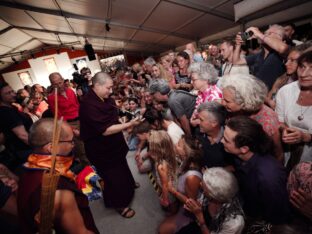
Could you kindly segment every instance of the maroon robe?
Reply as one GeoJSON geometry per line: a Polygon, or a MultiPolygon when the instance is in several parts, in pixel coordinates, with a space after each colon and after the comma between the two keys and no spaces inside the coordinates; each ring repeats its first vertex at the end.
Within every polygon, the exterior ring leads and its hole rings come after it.
{"type": "Polygon", "coordinates": [[[80,135],[84,143],[87,156],[90,161],[96,168],[98,173],[104,180],[104,191],[103,191],[105,206],[111,208],[121,208],[128,207],[134,195],[134,191],[135,183],[126,159],[128,147],[123,136],[122,132],[117,133],[107,136],[103,135],[107,128],[115,124],[119,124],[118,119],[118,111],[116,106],[114,100],[110,98],[103,100],[98,97],[92,89],[90,89],[81,102],[79,115],[80,117],[80,135]]]}
{"type": "MultiPolygon", "coordinates": [[[[20,224],[22,233],[29,234],[38,232],[38,227],[34,219],[35,215],[36,215],[40,208],[41,186],[42,178],[43,174],[43,170],[37,169],[25,169],[26,171],[20,178],[19,182],[19,186],[17,198],[18,211],[20,224]]],[[[92,214],[90,210],[88,200],[86,196],[79,190],[74,182],[69,179],[65,177],[61,176],[58,183],[57,190],[69,190],[74,192],[76,202],[81,215],[84,221],[84,223],[87,229],[95,233],[99,233],[94,222],[92,214]]],[[[65,233],[61,226],[55,225],[53,228],[55,229],[56,233],[65,233]]]]}

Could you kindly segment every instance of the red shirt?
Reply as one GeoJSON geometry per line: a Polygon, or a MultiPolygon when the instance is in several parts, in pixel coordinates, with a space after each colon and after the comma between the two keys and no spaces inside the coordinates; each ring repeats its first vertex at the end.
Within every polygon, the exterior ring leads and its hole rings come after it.
{"type": "MultiPolygon", "coordinates": [[[[79,103],[77,97],[73,91],[72,89],[68,88],[66,90],[65,88],[66,97],[63,95],[58,94],[58,118],[63,117],[64,120],[68,120],[77,118],[79,115],[79,103]]],[[[54,114],[55,108],[55,95],[56,94],[52,93],[48,96],[48,103],[51,110],[54,114]]]]}

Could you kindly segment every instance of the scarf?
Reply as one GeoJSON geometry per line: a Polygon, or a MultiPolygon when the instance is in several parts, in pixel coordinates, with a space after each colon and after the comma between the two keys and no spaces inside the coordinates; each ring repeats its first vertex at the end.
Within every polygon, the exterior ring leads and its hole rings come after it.
{"type": "MultiPolygon", "coordinates": [[[[51,155],[47,155],[31,154],[28,158],[27,162],[24,165],[24,167],[34,169],[43,169],[43,170],[52,168],[51,167],[51,160],[52,156],[51,155]]],[[[63,176],[68,178],[72,180],[75,180],[75,175],[70,169],[73,163],[73,156],[56,156],[56,159],[55,170],[63,176]]]]}
{"type": "MultiPolygon", "coordinates": [[[[94,167],[89,165],[85,166],[80,164],[73,160],[73,156],[56,156],[56,160],[55,169],[60,175],[75,181],[76,185],[81,192],[87,196],[89,201],[100,199],[102,196],[102,188],[101,184],[103,183],[102,179],[98,176],[94,167]]],[[[24,165],[25,168],[34,169],[39,169],[46,170],[51,168],[51,161],[52,155],[47,155],[31,154],[28,158],[27,162],[24,165]]]]}

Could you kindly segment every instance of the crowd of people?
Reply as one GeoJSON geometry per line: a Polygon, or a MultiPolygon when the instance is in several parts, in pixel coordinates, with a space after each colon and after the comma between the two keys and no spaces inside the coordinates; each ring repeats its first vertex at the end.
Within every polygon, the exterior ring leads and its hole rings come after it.
{"type": "Polygon", "coordinates": [[[86,178],[86,171],[90,170],[97,175],[96,182],[90,185],[93,191],[101,190],[105,206],[114,209],[124,218],[132,218],[136,211],[129,206],[139,185],[134,179],[125,157],[129,150],[134,152],[137,169],[141,174],[148,173],[156,179],[160,205],[167,214],[156,231],[161,234],[182,233],[312,233],[312,224],[312,43],[293,40],[294,25],[281,26],[274,24],[263,32],[254,26],[232,39],[227,39],[216,45],[210,45],[207,51],[200,51],[191,43],[178,53],[170,52],[156,60],[150,57],[127,68],[109,73],[99,72],[92,75],[90,68],[83,68],[73,81],[64,80],[61,74],[56,72],[49,75],[51,85],[46,89],[38,84],[15,91],[5,82],[0,84],[0,211],[19,217],[17,230],[23,233],[36,233],[40,224],[39,214],[42,173],[50,168],[52,149],[53,121],[56,97],[58,102],[58,118],[63,120],[57,154],[56,169],[61,176],[55,195],[53,224],[55,231],[65,233],[98,233],[87,202],[94,197],[83,190],[79,181],[86,178]]]}

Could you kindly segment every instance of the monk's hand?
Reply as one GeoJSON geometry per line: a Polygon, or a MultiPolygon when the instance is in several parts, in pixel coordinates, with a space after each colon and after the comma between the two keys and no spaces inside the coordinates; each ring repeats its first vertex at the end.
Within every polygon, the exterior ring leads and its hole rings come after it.
{"type": "Polygon", "coordinates": [[[145,120],[145,118],[141,118],[141,116],[140,116],[133,118],[130,122],[132,126],[137,126],[138,125],[145,120]]]}

